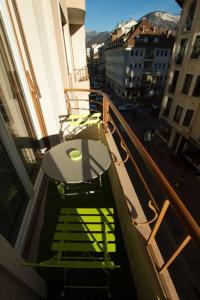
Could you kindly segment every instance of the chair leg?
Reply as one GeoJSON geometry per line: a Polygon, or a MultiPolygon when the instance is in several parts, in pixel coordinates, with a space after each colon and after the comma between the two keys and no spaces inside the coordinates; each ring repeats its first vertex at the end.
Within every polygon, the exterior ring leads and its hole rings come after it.
{"type": "Polygon", "coordinates": [[[64,298],[66,294],[66,271],[64,267],[63,272],[64,272],[63,275],[63,289],[60,295],[61,298],[64,298]]]}

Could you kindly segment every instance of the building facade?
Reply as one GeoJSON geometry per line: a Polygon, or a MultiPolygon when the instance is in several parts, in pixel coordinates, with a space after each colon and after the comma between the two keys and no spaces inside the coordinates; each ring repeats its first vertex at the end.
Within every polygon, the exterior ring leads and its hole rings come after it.
{"type": "Polygon", "coordinates": [[[154,27],[145,19],[136,25],[132,26],[128,31],[124,32],[119,30],[114,32],[110,40],[106,44],[105,50],[106,72],[106,77],[107,83],[119,96],[131,99],[135,97],[142,97],[159,96],[162,94],[167,75],[171,52],[173,46],[174,38],[170,31],[158,29],[154,27]]]}
{"type": "MultiPolygon", "coordinates": [[[[89,88],[86,64],[85,31],[84,25],[85,9],[85,1],[80,0],[74,1],[45,1],[7,1],[1,0],[0,5],[0,105],[0,153],[1,157],[0,208],[0,236],[1,242],[0,299],[37,299],[36,295],[44,297],[46,292],[46,285],[36,272],[24,268],[20,271],[15,265],[22,264],[27,242],[30,238],[30,230],[32,222],[37,216],[44,177],[41,168],[41,159],[46,149],[59,142],[60,123],[59,116],[67,114],[67,106],[64,88],[89,88]],[[20,280],[16,284],[16,279],[20,280]]],[[[76,109],[79,105],[80,92],[69,93],[68,98],[77,100],[71,103],[71,109],[76,109]]],[[[88,103],[84,108],[88,108],[88,103]]]]}
{"type": "Polygon", "coordinates": [[[160,115],[168,122],[169,127],[164,134],[169,147],[173,148],[174,152],[182,155],[194,169],[198,174],[200,171],[200,106],[199,102],[200,92],[200,20],[199,22],[200,5],[199,1],[179,1],[179,3],[182,7],[182,12],[172,57],[171,64],[160,115]]]}

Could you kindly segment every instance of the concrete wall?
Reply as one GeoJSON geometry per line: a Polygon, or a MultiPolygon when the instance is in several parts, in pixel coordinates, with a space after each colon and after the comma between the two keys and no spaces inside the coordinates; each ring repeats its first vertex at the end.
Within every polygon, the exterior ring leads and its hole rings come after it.
{"type": "Polygon", "coordinates": [[[26,300],[28,299],[33,300],[37,300],[42,298],[46,298],[47,294],[47,288],[46,284],[40,276],[31,268],[23,266],[25,262],[24,259],[17,255],[16,251],[12,248],[8,242],[0,234],[0,246],[1,244],[0,251],[0,299],[5,300],[13,300],[11,299],[20,300],[26,300]]]}
{"type": "MultiPolygon", "coordinates": [[[[42,1],[37,0],[33,1],[19,0],[21,1],[17,1],[26,38],[37,80],[41,94],[40,102],[48,133],[48,135],[53,135],[58,133],[60,124],[58,116],[62,114],[66,110],[64,94],[63,77],[61,72],[59,54],[57,43],[57,39],[62,34],[62,30],[61,26],[55,27],[60,17],[60,13],[58,7],[55,11],[55,2],[52,8],[52,2],[46,0],[42,1]]],[[[63,63],[62,68],[66,67],[63,63]]]]}

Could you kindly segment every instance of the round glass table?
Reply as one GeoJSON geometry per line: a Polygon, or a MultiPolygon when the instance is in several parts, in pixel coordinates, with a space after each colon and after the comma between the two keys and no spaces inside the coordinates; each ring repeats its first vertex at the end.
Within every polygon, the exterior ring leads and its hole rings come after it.
{"type": "Polygon", "coordinates": [[[50,149],[46,154],[43,159],[42,163],[42,167],[45,173],[51,178],[58,181],[68,183],[70,184],[86,182],[96,178],[103,174],[109,167],[111,162],[111,157],[109,152],[106,146],[102,142],[86,139],[77,139],[75,140],[71,140],[60,144],[50,149]]]}

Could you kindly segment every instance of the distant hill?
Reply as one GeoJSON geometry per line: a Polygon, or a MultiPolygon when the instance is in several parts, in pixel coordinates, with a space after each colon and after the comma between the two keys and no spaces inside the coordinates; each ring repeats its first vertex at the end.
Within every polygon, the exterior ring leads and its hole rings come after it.
{"type": "Polygon", "coordinates": [[[104,42],[109,38],[110,34],[110,33],[106,31],[104,32],[99,32],[90,30],[86,30],[86,43],[87,47],[89,47],[93,44],[99,44],[104,42]]]}
{"type": "Polygon", "coordinates": [[[152,23],[152,25],[163,28],[172,29],[172,30],[176,29],[180,16],[178,15],[171,14],[167,12],[157,11],[153,11],[155,12],[151,12],[145,15],[141,18],[138,21],[138,22],[145,18],[151,23],[152,23]]]}

